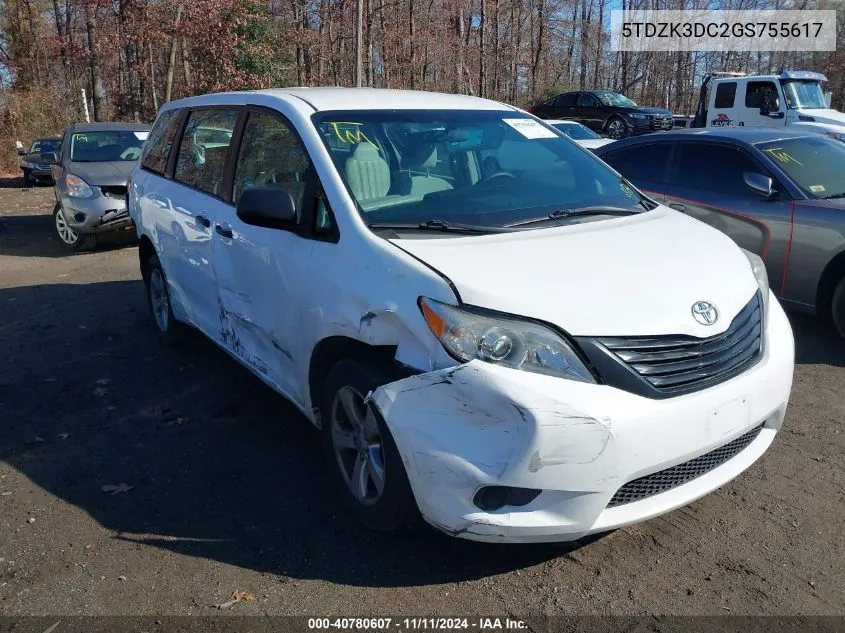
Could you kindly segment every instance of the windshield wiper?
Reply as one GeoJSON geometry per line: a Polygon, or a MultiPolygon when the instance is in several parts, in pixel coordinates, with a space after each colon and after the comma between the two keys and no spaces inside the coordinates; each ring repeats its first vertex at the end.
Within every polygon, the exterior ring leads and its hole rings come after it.
{"type": "Polygon", "coordinates": [[[509,227],[518,227],[574,217],[578,217],[602,215],[620,216],[638,214],[642,212],[634,209],[611,206],[589,206],[587,207],[558,209],[547,216],[528,220],[509,225],[509,227]]]}
{"type": "Polygon", "coordinates": [[[824,200],[841,198],[845,197],[845,192],[841,192],[841,193],[832,194],[827,196],[820,198],[824,200]]]}
{"type": "Polygon", "coordinates": [[[448,222],[437,219],[430,219],[420,223],[381,223],[377,222],[368,224],[368,228],[377,230],[382,229],[435,231],[460,233],[469,234],[482,234],[508,232],[512,230],[507,227],[483,226],[448,222]]]}

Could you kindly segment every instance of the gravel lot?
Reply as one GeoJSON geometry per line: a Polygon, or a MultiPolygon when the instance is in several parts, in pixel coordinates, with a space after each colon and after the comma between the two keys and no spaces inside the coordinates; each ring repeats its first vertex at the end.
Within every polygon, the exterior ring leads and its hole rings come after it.
{"type": "Polygon", "coordinates": [[[52,231],[52,189],[21,190],[15,181],[6,181],[0,189],[0,614],[125,614],[470,615],[610,613],[627,614],[845,614],[845,556],[843,518],[845,487],[845,345],[825,322],[793,315],[798,354],[794,390],[784,429],[763,459],[726,488],[672,514],[569,548],[553,546],[490,546],[449,539],[424,529],[387,537],[369,534],[338,512],[322,472],[318,435],[292,407],[200,336],[178,351],[159,348],[146,309],[134,246],[118,246],[79,256],[65,253],[52,231]],[[218,611],[237,589],[256,596],[218,611]],[[117,486],[115,493],[103,493],[102,486],[117,486]]]}

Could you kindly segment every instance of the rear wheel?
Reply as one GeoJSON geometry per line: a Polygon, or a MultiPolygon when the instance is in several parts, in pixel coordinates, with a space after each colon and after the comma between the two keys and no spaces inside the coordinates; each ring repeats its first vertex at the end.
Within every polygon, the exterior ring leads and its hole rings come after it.
{"type": "Polygon", "coordinates": [[[839,281],[834,291],[832,299],[832,316],[837,329],[842,337],[845,337],[845,277],[839,281]]]}
{"type": "Polygon", "coordinates": [[[182,338],[185,332],[185,326],[174,318],[167,280],[157,254],[152,254],[148,259],[144,268],[144,276],[150,313],[156,326],[160,340],[166,345],[172,345],[178,343],[182,338]]]}
{"type": "Polygon", "coordinates": [[[628,133],[628,127],[624,120],[619,117],[614,117],[607,123],[607,133],[609,137],[616,140],[624,138],[628,133]]]}
{"type": "Polygon", "coordinates": [[[332,478],[344,503],[353,515],[366,526],[377,531],[392,531],[408,525],[414,520],[417,511],[403,462],[387,426],[376,408],[366,401],[366,396],[373,390],[391,381],[390,377],[374,364],[348,359],[338,362],[330,371],[325,382],[320,404],[323,441],[332,478]]]}

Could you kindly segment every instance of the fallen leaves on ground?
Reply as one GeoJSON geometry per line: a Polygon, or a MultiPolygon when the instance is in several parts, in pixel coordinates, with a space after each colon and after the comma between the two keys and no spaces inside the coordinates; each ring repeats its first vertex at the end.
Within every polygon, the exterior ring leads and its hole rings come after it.
{"type": "Polygon", "coordinates": [[[215,606],[219,609],[226,609],[241,601],[246,601],[251,602],[255,601],[255,596],[247,591],[237,589],[233,591],[231,599],[215,606]]]}

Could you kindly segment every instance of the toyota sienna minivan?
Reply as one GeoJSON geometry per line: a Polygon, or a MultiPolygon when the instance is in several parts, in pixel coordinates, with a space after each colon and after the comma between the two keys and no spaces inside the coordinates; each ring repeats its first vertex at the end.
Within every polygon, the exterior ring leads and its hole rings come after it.
{"type": "Polygon", "coordinates": [[[444,533],[481,541],[564,541],[638,522],[680,507],[724,485],[754,463],[770,446],[783,421],[792,382],[794,347],[790,325],[768,286],[764,263],[715,229],[652,201],[594,156],[547,124],[512,106],[467,96],[369,89],[297,88],[207,95],[163,105],[129,184],[129,210],[140,240],[140,262],[153,321],[164,343],[175,342],[188,326],[196,328],[299,408],[322,432],[331,477],[348,509],[370,528],[392,531],[420,516],[444,533]],[[199,130],[217,129],[213,144],[199,130]]]}

